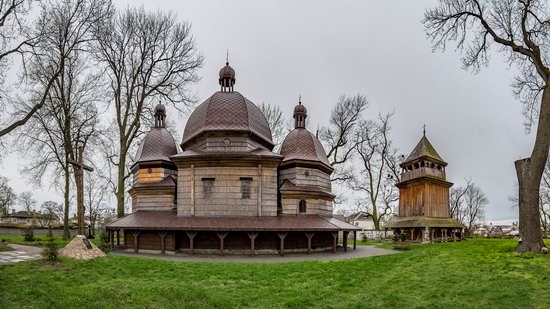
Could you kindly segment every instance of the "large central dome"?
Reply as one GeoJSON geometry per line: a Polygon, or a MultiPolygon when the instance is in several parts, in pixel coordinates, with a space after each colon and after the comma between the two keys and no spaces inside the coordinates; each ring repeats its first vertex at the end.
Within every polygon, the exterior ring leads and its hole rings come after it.
{"type": "Polygon", "coordinates": [[[220,91],[215,93],[203,103],[199,105],[191,115],[186,125],[181,145],[184,150],[187,144],[204,134],[211,132],[247,132],[257,137],[264,144],[272,150],[273,146],[272,137],[268,122],[263,114],[257,106],[238,92],[224,92],[220,91]]]}

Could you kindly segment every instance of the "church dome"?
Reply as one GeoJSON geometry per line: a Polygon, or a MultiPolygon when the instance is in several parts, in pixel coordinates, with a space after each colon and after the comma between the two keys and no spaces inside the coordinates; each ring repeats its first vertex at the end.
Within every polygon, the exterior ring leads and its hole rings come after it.
{"type": "Polygon", "coordinates": [[[165,127],[153,127],[147,134],[141,144],[136,156],[138,163],[156,161],[170,161],[169,157],[173,155],[177,154],[177,150],[176,143],[171,133],[165,127]]]}
{"type": "Polygon", "coordinates": [[[311,133],[306,128],[299,127],[289,133],[283,142],[279,153],[284,156],[281,166],[292,162],[299,161],[305,163],[311,163],[320,164],[332,171],[332,168],[326,156],[326,153],[320,141],[311,133]]]}
{"type": "Polygon", "coordinates": [[[196,138],[206,133],[213,132],[247,132],[258,138],[260,142],[270,149],[274,147],[271,133],[268,122],[263,114],[257,106],[238,92],[228,92],[218,91],[196,108],[189,118],[184,131],[181,147],[185,149],[187,144],[196,138]]]}
{"type": "Polygon", "coordinates": [[[146,135],[141,144],[136,155],[136,163],[160,161],[170,161],[169,157],[178,153],[175,141],[172,135],[165,127],[166,110],[163,104],[159,103],[155,108],[155,125],[146,135]]]}

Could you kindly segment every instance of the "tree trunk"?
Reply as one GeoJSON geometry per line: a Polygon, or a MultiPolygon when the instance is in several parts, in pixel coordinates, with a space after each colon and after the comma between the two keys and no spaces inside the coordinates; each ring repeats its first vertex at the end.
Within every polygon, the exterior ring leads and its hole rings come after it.
{"type": "Polygon", "coordinates": [[[550,138],[550,89],[547,85],[543,93],[540,110],[537,128],[536,138],[531,157],[516,161],[515,165],[518,179],[519,189],[518,206],[519,204],[519,228],[520,236],[522,240],[516,250],[518,252],[541,252],[541,248],[545,246],[543,241],[539,203],[540,184],[544,170],[548,157],[550,138]]]}
{"type": "Polygon", "coordinates": [[[125,167],[126,161],[126,153],[121,150],[119,155],[118,170],[118,176],[117,174],[118,179],[116,195],[117,199],[117,217],[120,218],[124,216],[125,212],[125,177],[126,169],[125,171],[126,165],[125,167]]]}
{"type": "Polygon", "coordinates": [[[70,204],[69,197],[70,191],[69,193],[70,187],[70,177],[68,167],[68,162],[67,164],[66,162],[67,166],[64,170],[65,183],[64,202],[63,231],[63,239],[66,240],[68,239],[70,235],[69,228],[69,210],[70,204]]]}
{"type": "Polygon", "coordinates": [[[537,178],[532,168],[531,159],[518,160],[515,163],[519,186],[519,229],[521,240],[522,240],[516,250],[518,252],[541,252],[541,248],[544,247],[540,218],[539,199],[540,178],[537,178]]]}

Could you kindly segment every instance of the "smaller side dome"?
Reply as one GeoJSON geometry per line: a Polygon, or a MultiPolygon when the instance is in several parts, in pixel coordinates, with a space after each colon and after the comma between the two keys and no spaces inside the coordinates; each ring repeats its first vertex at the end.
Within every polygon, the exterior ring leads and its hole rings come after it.
{"type": "Polygon", "coordinates": [[[136,163],[165,161],[170,162],[169,156],[177,154],[177,148],[176,143],[172,135],[165,127],[166,109],[163,104],[159,103],[154,110],[155,125],[146,135],[141,144],[136,155],[136,163]]]}
{"type": "Polygon", "coordinates": [[[287,135],[281,146],[280,153],[284,158],[281,164],[281,167],[295,163],[298,165],[303,164],[305,165],[310,164],[318,166],[328,173],[332,173],[333,169],[330,164],[326,156],[326,153],[320,141],[311,133],[304,128],[296,128],[287,135]]]}

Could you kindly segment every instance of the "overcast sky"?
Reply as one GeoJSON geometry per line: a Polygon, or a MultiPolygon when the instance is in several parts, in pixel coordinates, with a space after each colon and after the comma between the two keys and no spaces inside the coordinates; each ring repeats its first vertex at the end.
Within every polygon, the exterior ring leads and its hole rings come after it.
{"type": "MultiPolygon", "coordinates": [[[[485,213],[488,221],[517,220],[517,211],[507,199],[514,194],[516,179],[513,162],[530,154],[535,135],[525,135],[520,103],[513,97],[510,84],[515,72],[495,53],[489,66],[476,75],[461,69],[460,55],[451,47],[444,53],[432,53],[431,44],[426,38],[421,19],[426,8],[434,6],[437,1],[202,1],[176,1],[172,0],[140,1],[114,1],[118,8],[143,4],[147,10],[171,10],[182,20],[190,20],[198,49],[205,57],[205,65],[198,72],[202,80],[193,88],[201,102],[218,89],[218,71],[224,65],[227,48],[230,63],[237,73],[235,89],[257,104],[262,102],[280,105],[289,118],[300,93],[313,127],[328,123],[329,112],[341,94],[352,95],[359,93],[366,95],[371,103],[366,115],[372,119],[380,112],[394,111],[392,138],[403,154],[408,155],[422,136],[422,125],[427,124],[427,136],[448,165],[447,170],[448,180],[460,186],[465,177],[470,177],[487,193],[490,203],[485,213]]],[[[12,154],[4,162],[0,174],[8,177],[17,193],[29,189],[17,172],[23,162],[12,154]]],[[[43,187],[35,190],[39,202],[50,198],[62,202],[62,195],[43,187]]],[[[168,115],[179,124],[177,140],[181,140],[186,116],[168,115]]]]}

